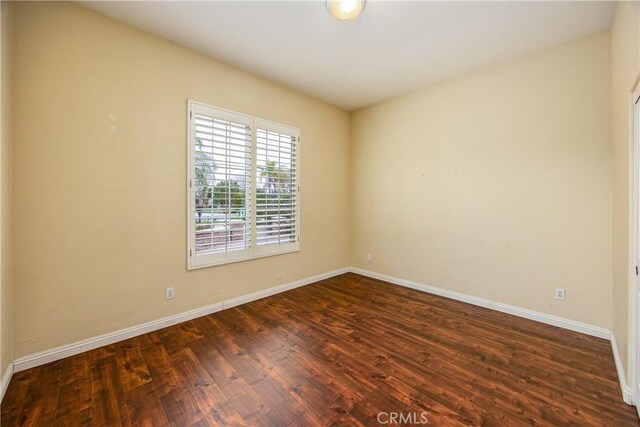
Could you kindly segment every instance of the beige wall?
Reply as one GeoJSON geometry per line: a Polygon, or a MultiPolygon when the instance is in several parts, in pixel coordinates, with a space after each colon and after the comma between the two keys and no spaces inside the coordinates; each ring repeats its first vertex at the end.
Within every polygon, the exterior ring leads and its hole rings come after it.
{"type": "Polygon", "coordinates": [[[12,289],[11,284],[12,280],[11,239],[11,212],[10,208],[11,192],[10,180],[11,176],[11,147],[10,142],[11,130],[11,7],[9,3],[3,1],[0,5],[0,110],[0,206],[0,359],[0,376],[5,371],[13,359],[13,324],[12,289]]]}
{"type": "Polygon", "coordinates": [[[13,187],[15,312],[15,357],[127,327],[348,265],[348,144],[349,116],[346,112],[248,74],[194,52],[76,6],[62,3],[22,3],[14,5],[13,187]],[[186,272],[186,102],[188,98],[295,126],[301,128],[302,252],[186,272]],[[175,286],[176,298],[167,302],[163,293],[167,286],[175,286]],[[111,132],[109,115],[117,116],[117,130],[111,132]]]}
{"type": "Polygon", "coordinates": [[[485,69],[360,110],[352,115],[351,131],[352,207],[352,264],[370,270],[607,328],[611,327],[612,237],[612,196],[610,31],[605,31],[535,54],[485,69]],[[564,302],[553,299],[555,287],[566,288],[567,298],[564,302]],[[370,264],[364,259],[367,252],[374,256],[370,264]]]}
{"type": "Polygon", "coordinates": [[[629,300],[630,274],[632,266],[630,243],[631,218],[629,214],[631,205],[630,188],[630,156],[632,123],[630,119],[631,95],[640,71],[640,8],[638,2],[618,2],[616,9],[612,31],[612,123],[613,169],[613,278],[613,329],[619,348],[619,353],[628,376],[631,372],[629,364],[629,326],[629,300]]]}
{"type": "MultiPolygon", "coordinates": [[[[618,215],[613,237],[612,198],[620,189],[620,168],[612,168],[611,131],[611,34],[606,31],[510,62],[483,69],[355,112],[350,114],[69,3],[21,3],[13,5],[13,96],[12,165],[2,150],[2,231],[8,233],[9,215],[13,215],[14,357],[18,357],[349,265],[363,268],[609,328],[617,327],[612,308],[612,242],[615,263],[619,263],[620,233],[618,215]],[[189,98],[296,126],[302,132],[302,252],[187,272],[186,251],[186,102],[189,98]],[[13,165],[13,203],[8,213],[8,173],[13,165]],[[565,303],[552,299],[556,286],[568,289],[565,303]],[[164,288],[175,286],[176,299],[165,301],[164,288]],[[364,261],[367,251],[374,255],[371,264],[364,261]],[[117,116],[115,132],[109,116],[117,116]]],[[[3,235],[3,267],[10,254],[3,235]]],[[[613,291],[616,315],[620,310],[620,294],[613,291]]],[[[614,89],[615,85],[616,30],[614,26],[614,89]]],[[[2,292],[3,331],[7,311],[2,292]]]]}

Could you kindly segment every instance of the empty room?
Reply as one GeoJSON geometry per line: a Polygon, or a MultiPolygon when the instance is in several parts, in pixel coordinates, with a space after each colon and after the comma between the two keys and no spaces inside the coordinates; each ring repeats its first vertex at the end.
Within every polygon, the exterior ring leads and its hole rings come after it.
{"type": "Polygon", "coordinates": [[[1,426],[531,426],[639,426],[640,381],[640,5],[639,1],[432,1],[320,0],[298,1],[1,1],[0,6],[0,420],[1,426]]]}

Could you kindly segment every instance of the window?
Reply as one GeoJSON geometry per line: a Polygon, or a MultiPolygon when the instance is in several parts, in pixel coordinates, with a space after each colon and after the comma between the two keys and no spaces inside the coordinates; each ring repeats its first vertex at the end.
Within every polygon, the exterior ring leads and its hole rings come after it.
{"type": "Polygon", "coordinates": [[[188,265],[190,269],[297,251],[300,247],[299,188],[299,129],[237,113],[189,101],[188,106],[189,129],[188,142],[188,214],[188,265]]]}

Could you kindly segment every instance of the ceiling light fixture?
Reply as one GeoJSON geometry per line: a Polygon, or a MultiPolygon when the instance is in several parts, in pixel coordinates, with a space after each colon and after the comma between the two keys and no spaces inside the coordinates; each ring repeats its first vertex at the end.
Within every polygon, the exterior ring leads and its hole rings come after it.
{"type": "Polygon", "coordinates": [[[366,0],[327,0],[326,5],[330,14],[340,21],[347,21],[355,19],[362,11],[365,6],[366,0]]]}

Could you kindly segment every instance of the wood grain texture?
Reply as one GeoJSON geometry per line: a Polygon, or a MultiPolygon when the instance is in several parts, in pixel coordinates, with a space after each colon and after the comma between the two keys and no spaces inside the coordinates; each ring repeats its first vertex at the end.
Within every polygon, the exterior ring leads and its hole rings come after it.
{"type": "Polygon", "coordinates": [[[581,425],[608,426],[639,425],[635,409],[623,403],[609,342],[603,340],[398,286],[350,273],[15,374],[1,406],[2,426],[118,426],[305,425],[378,425],[378,413],[401,413],[420,423],[423,412],[430,425],[459,426],[581,425]]]}

